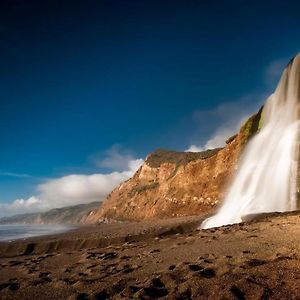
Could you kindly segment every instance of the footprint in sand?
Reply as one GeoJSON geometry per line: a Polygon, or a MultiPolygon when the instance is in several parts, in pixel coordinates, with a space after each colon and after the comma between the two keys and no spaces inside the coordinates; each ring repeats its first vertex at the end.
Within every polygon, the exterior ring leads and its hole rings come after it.
{"type": "Polygon", "coordinates": [[[179,297],[176,297],[176,299],[188,300],[192,300],[193,299],[192,296],[192,292],[190,288],[187,288],[185,291],[179,294],[179,297]]]}
{"type": "Polygon", "coordinates": [[[133,295],[142,289],[141,287],[137,286],[130,285],[128,288],[126,288],[125,294],[129,294],[127,295],[129,296],[133,295]]]}
{"type": "Polygon", "coordinates": [[[11,291],[15,291],[19,289],[20,288],[20,284],[18,282],[14,282],[10,284],[9,288],[11,291]]]}
{"type": "Polygon", "coordinates": [[[276,260],[291,260],[296,258],[295,255],[289,256],[290,255],[286,255],[279,253],[277,253],[276,256],[276,260]]]}
{"type": "Polygon", "coordinates": [[[20,286],[19,282],[15,281],[11,282],[10,280],[9,282],[7,282],[0,284],[0,291],[6,288],[7,288],[12,291],[15,291],[19,289],[20,287],[20,286]]]}
{"type": "Polygon", "coordinates": [[[73,278],[63,278],[62,281],[68,285],[73,285],[77,282],[79,281],[73,278]]]}
{"type": "Polygon", "coordinates": [[[242,253],[245,254],[251,254],[253,253],[249,250],[243,250],[242,253]]]}
{"type": "Polygon", "coordinates": [[[100,253],[92,252],[88,252],[87,256],[86,254],[86,259],[97,259],[108,260],[116,258],[119,255],[115,252],[100,253]]]}
{"type": "Polygon", "coordinates": [[[158,249],[154,249],[149,252],[151,253],[157,253],[162,252],[158,249]]]}
{"type": "Polygon", "coordinates": [[[143,288],[143,292],[144,296],[152,298],[159,298],[164,297],[168,295],[168,291],[166,288],[164,283],[158,278],[153,278],[149,287],[145,287],[143,288]]]}
{"type": "Polygon", "coordinates": [[[33,281],[32,284],[34,286],[35,286],[48,283],[52,282],[52,279],[48,277],[42,277],[38,279],[33,281]]]}
{"type": "Polygon", "coordinates": [[[236,286],[234,284],[230,289],[231,293],[236,297],[236,299],[240,300],[244,300],[245,298],[245,293],[236,286]]]}
{"type": "Polygon", "coordinates": [[[127,264],[125,265],[124,266],[123,273],[130,273],[137,269],[141,267],[141,266],[136,265],[132,265],[132,266],[128,264],[127,264]]]}
{"type": "Polygon", "coordinates": [[[117,253],[113,252],[107,252],[109,253],[105,253],[99,256],[98,258],[105,260],[108,260],[116,258],[118,255],[117,253]]]}
{"type": "Polygon", "coordinates": [[[125,255],[119,258],[122,260],[128,260],[132,257],[130,256],[125,255]]]}
{"type": "Polygon", "coordinates": [[[93,299],[98,300],[105,300],[110,298],[110,296],[105,290],[100,292],[99,292],[94,295],[93,298],[93,299]]]}
{"type": "Polygon", "coordinates": [[[31,269],[28,269],[27,273],[29,274],[33,274],[37,272],[38,272],[38,270],[34,268],[29,268],[31,269]]]}
{"type": "Polygon", "coordinates": [[[50,273],[52,272],[48,272],[47,271],[43,272],[40,272],[39,277],[46,277],[52,274],[50,273]]]}
{"type": "Polygon", "coordinates": [[[24,263],[23,261],[18,261],[12,260],[14,261],[9,261],[9,265],[12,266],[16,266],[20,265],[24,263]]]}
{"type": "Polygon", "coordinates": [[[246,264],[251,267],[261,266],[262,265],[267,263],[267,261],[266,260],[256,259],[251,259],[247,261],[246,260],[246,264]]]}
{"type": "Polygon", "coordinates": [[[209,253],[207,253],[202,255],[197,259],[201,260],[208,259],[216,259],[217,257],[215,254],[211,253],[207,254],[209,253]]]}
{"type": "Polygon", "coordinates": [[[89,294],[83,293],[81,293],[75,296],[77,297],[74,299],[79,300],[86,300],[90,299],[88,295],[89,294]]]}
{"type": "Polygon", "coordinates": [[[62,271],[65,273],[70,273],[71,271],[71,269],[70,268],[66,268],[62,271]]]}
{"type": "Polygon", "coordinates": [[[196,272],[204,269],[203,268],[203,267],[200,266],[196,264],[190,264],[189,267],[190,270],[194,272],[196,272]]]}
{"type": "Polygon", "coordinates": [[[98,266],[96,265],[98,264],[93,264],[91,265],[86,267],[87,270],[92,269],[98,266]]]}
{"type": "Polygon", "coordinates": [[[210,268],[206,268],[204,269],[199,271],[199,273],[202,277],[207,278],[212,278],[216,276],[216,273],[214,269],[210,268]]]}

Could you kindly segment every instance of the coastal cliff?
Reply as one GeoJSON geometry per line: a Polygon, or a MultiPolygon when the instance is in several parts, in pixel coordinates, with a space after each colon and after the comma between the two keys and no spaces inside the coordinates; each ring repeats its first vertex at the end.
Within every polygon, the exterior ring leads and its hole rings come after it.
{"type": "Polygon", "coordinates": [[[144,163],[132,178],[123,183],[112,191],[108,196],[99,209],[93,211],[87,217],[86,222],[91,223],[101,222],[106,219],[125,220],[142,220],[155,218],[174,217],[188,215],[196,215],[213,212],[221,202],[227,187],[232,177],[234,170],[238,168],[238,160],[244,146],[249,140],[259,129],[261,125],[261,119],[262,107],[259,112],[250,117],[241,128],[239,133],[229,138],[226,142],[226,147],[196,153],[186,152],[177,152],[159,149],[147,157],[144,163]]]}

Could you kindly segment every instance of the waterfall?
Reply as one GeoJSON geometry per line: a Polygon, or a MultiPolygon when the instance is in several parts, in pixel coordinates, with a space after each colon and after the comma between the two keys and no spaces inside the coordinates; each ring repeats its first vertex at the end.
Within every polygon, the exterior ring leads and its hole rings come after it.
{"type": "Polygon", "coordinates": [[[262,126],[259,132],[252,138],[244,149],[238,170],[231,186],[217,214],[205,220],[201,225],[203,229],[241,222],[244,215],[268,212],[279,212],[295,210],[297,206],[296,190],[299,153],[299,138],[300,88],[300,54],[298,54],[289,64],[284,71],[275,91],[266,101],[262,114],[262,126]]]}

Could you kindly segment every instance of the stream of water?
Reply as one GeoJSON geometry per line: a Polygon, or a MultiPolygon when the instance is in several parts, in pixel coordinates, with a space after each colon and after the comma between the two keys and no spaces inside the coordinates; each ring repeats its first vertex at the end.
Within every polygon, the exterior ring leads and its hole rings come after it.
{"type": "Polygon", "coordinates": [[[275,92],[268,98],[265,104],[262,115],[262,127],[257,135],[252,138],[244,150],[236,175],[224,201],[217,214],[206,220],[202,223],[201,228],[208,228],[241,222],[244,215],[277,211],[281,212],[293,210],[297,209],[296,186],[298,161],[299,157],[299,131],[300,85],[300,54],[298,54],[289,64],[284,71],[275,92]]]}

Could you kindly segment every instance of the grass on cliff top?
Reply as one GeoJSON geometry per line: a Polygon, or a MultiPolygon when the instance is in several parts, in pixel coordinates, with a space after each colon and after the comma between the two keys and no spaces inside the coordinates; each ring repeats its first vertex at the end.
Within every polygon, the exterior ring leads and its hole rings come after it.
{"type": "Polygon", "coordinates": [[[241,128],[240,133],[242,138],[241,139],[241,144],[243,145],[247,143],[250,139],[252,137],[259,131],[262,125],[262,117],[263,105],[258,112],[250,117],[244,124],[241,128]]]}
{"type": "Polygon", "coordinates": [[[185,165],[192,161],[194,161],[200,159],[205,159],[211,157],[220,151],[223,148],[215,148],[217,149],[208,150],[200,152],[179,152],[161,149],[156,150],[156,151],[149,155],[147,159],[146,158],[146,163],[151,167],[155,168],[159,167],[162,163],[172,163],[177,165],[177,166],[181,165],[185,165]]]}

